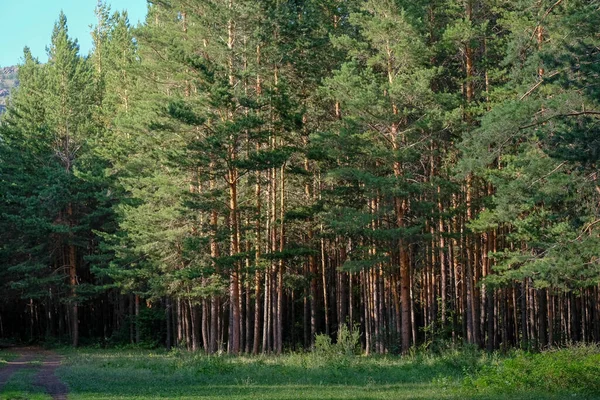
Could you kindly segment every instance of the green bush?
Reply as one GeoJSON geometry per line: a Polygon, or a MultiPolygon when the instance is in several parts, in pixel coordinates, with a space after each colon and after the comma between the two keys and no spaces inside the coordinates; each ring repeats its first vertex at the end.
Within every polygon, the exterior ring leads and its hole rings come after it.
{"type": "Polygon", "coordinates": [[[343,356],[352,356],[360,354],[360,334],[358,328],[354,327],[351,331],[346,325],[340,325],[337,334],[337,339],[335,343],[333,343],[330,336],[322,334],[316,335],[315,342],[314,353],[318,355],[330,357],[343,356]]]}
{"type": "Polygon", "coordinates": [[[538,354],[521,351],[516,351],[508,357],[495,360],[481,367],[477,372],[466,377],[463,384],[464,388],[473,389],[483,392],[502,393],[528,391],[536,391],[550,393],[577,393],[587,395],[600,395],[600,348],[596,345],[582,345],[570,348],[550,350],[538,354]]]}

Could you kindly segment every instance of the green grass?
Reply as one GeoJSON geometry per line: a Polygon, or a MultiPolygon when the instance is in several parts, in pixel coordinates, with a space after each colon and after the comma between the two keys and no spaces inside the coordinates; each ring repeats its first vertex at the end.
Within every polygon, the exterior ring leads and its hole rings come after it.
{"type": "Polygon", "coordinates": [[[113,398],[130,399],[165,398],[191,399],[195,398],[214,399],[404,399],[452,398],[452,394],[433,381],[441,373],[448,377],[448,383],[457,388],[462,376],[461,369],[451,364],[432,365],[423,360],[405,360],[395,357],[316,357],[310,354],[294,354],[277,357],[249,357],[205,356],[183,352],[159,353],[132,351],[125,353],[86,350],[76,353],[67,353],[66,366],[60,369],[60,376],[71,388],[70,399],[109,399],[113,398]]]}
{"type": "Polygon", "coordinates": [[[475,374],[466,377],[463,383],[464,390],[471,393],[495,395],[500,394],[508,396],[523,393],[539,393],[554,394],[561,398],[581,398],[600,399],[600,347],[593,345],[571,347],[567,349],[558,349],[537,353],[529,353],[521,351],[514,351],[508,356],[490,361],[477,370],[475,374]]]}
{"type": "MultiPolygon", "coordinates": [[[[489,355],[473,348],[448,349],[436,354],[418,352],[406,357],[388,356],[346,356],[332,353],[314,354],[308,353],[251,357],[210,356],[182,351],[163,352],[138,349],[104,350],[97,349],[59,350],[65,357],[64,364],[56,373],[70,387],[69,400],[125,399],[130,400],[157,398],[182,399],[425,399],[600,399],[600,347],[584,346],[535,354],[518,351],[505,355],[495,354],[489,355]]],[[[40,400],[48,398],[27,386],[18,387],[16,381],[27,379],[29,367],[11,380],[10,393],[30,399],[40,400]]]]}
{"type": "Polygon", "coordinates": [[[4,366],[7,362],[11,361],[17,358],[17,354],[7,350],[0,350],[0,367],[4,366]]]}
{"type": "Polygon", "coordinates": [[[32,366],[28,366],[15,372],[0,393],[0,400],[48,400],[52,398],[45,393],[43,388],[33,385],[36,375],[39,370],[39,368],[32,366]]]}
{"type": "MultiPolygon", "coordinates": [[[[38,356],[36,359],[26,363],[25,367],[15,372],[11,377],[0,393],[0,400],[47,400],[52,398],[45,393],[43,388],[34,385],[35,377],[39,370],[39,368],[42,364],[38,356]]],[[[4,367],[7,362],[17,359],[19,355],[12,351],[2,350],[0,353],[0,368],[4,367]]]]}

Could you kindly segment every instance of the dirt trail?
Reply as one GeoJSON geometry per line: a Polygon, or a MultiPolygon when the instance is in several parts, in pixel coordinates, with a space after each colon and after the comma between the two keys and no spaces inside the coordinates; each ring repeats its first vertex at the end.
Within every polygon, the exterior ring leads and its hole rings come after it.
{"type": "Polygon", "coordinates": [[[67,400],[68,388],[55,374],[56,369],[61,365],[62,357],[53,352],[35,347],[25,347],[21,348],[15,348],[11,350],[20,355],[16,360],[9,362],[7,366],[0,368],[0,393],[3,387],[13,374],[23,367],[27,366],[30,361],[41,361],[41,367],[37,367],[39,370],[34,379],[33,384],[41,387],[51,396],[53,400],[67,400]]]}
{"type": "Polygon", "coordinates": [[[39,353],[39,349],[32,347],[24,347],[22,348],[17,348],[12,351],[20,355],[18,358],[12,361],[8,362],[6,366],[0,368],[0,392],[12,376],[12,375],[21,369],[29,365],[29,362],[33,361],[39,353]]]}
{"type": "Polygon", "coordinates": [[[62,357],[52,352],[46,351],[43,352],[44,358],[42,362],[42,366],[35,379],[35,385],[44,387],[46,392],[52,396],[53,400],[66,400],[67,398],[68,388],[55,374],[56,369],[61,365],[62,357]]]}

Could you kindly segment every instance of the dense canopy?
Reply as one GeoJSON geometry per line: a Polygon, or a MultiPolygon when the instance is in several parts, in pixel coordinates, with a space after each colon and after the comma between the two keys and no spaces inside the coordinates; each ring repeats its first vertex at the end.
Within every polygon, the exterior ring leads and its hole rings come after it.
{"type": "Polygon", "coordinates": [[[281,352],[285,349],[311,348],[317,334],[335,335],[343,325],[359,332],[365,353],[405,352],[411,347],[461,341],[492,349],[514,346],[539,347],[576,341],[600,341],[600,175],[600,86],[600,2],[596,0],[300,0],[153,0],[145,24],[132,28],[125,12],[113,12],[99,2],[91,55],[81,55],[61,13],[50,37],[48,64],[40,64],[26,48],[18,79],[0,123],[0,337],[111,343],[136,342],[235,353],[281,352]]]}

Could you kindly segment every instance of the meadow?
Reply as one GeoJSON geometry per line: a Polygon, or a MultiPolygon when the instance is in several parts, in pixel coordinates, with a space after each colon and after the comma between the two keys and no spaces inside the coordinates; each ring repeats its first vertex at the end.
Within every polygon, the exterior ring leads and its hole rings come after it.
{"type": "MultiPolygon", "coordinates": [[[[476,399],[562,399],[566,398],[589,399],[600,399],[600,349],[596,346],[578,346],[572,348],[535,353],[516,351],[503,355],[498,353],[488,354],[472,348],[449,349],[439,353],[414,352],[407,356],[357,356],[331,352],[286,354],[282,356],[211,356],[179,350],[169,352],[131,348],[107,349],[86,348],[75,350],[65,348],[56,351],[64,356],[62,365],[57,371],[58,377],[69,386],[68,400],[124,399],[132,400],[156,398],[187,399],[476,399]]],[[[31,383],[38,361],[34,361],[11,378],[0,395],[0,399],[20,399],[43,400],[52,398],[31,383]]],[[[0,365],[15,356],[2,352],[0,356],[0,365]]]]}

